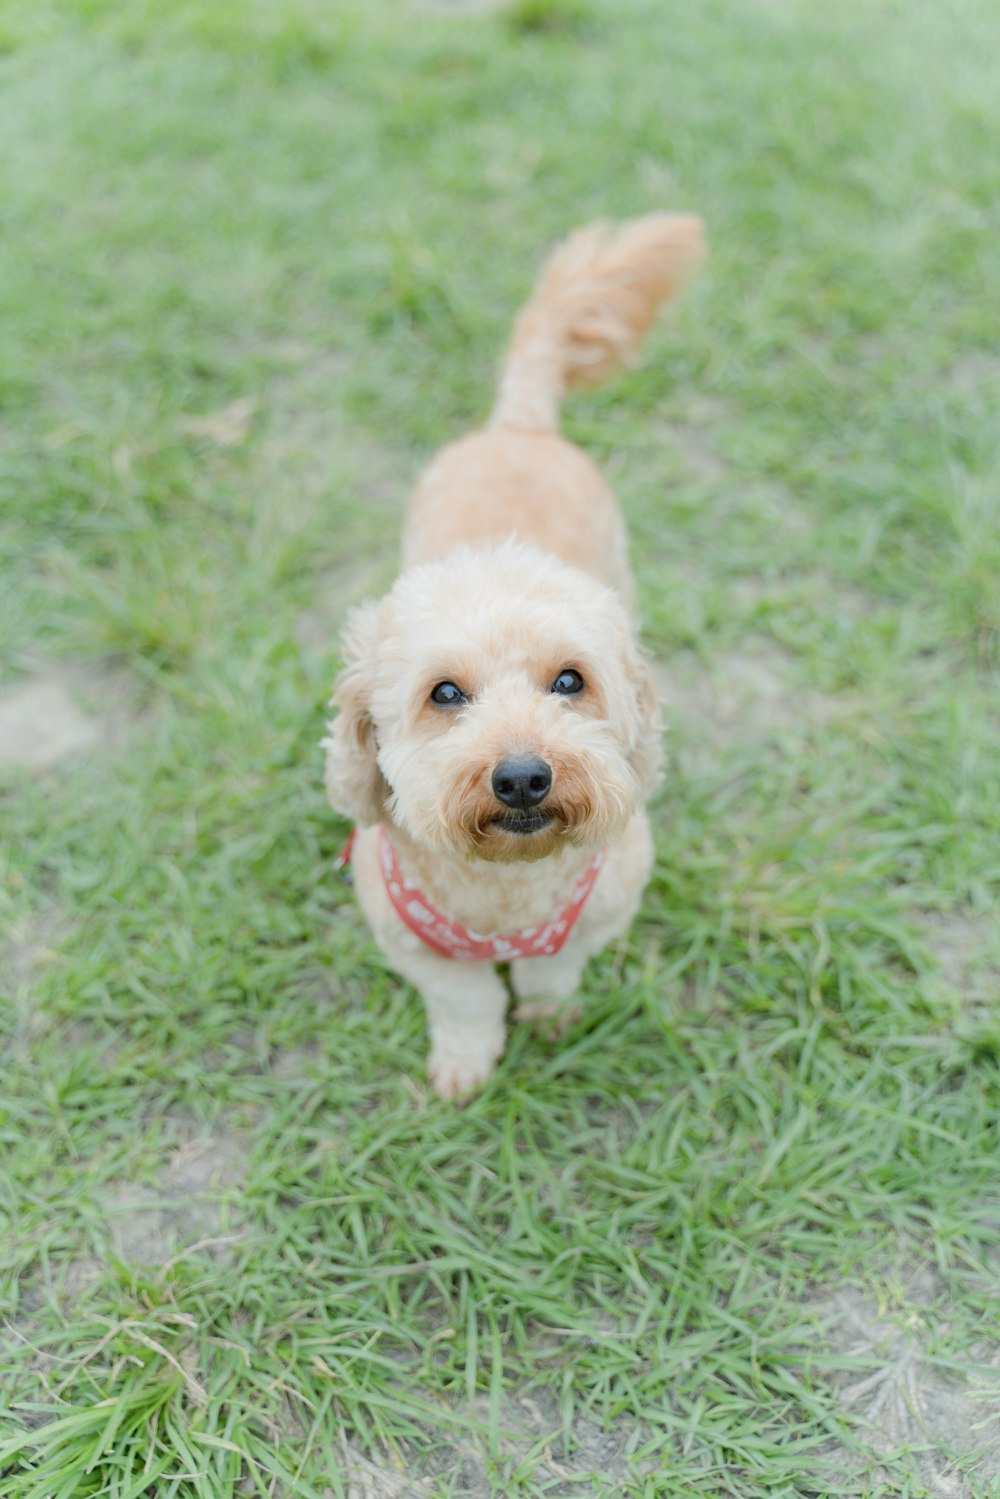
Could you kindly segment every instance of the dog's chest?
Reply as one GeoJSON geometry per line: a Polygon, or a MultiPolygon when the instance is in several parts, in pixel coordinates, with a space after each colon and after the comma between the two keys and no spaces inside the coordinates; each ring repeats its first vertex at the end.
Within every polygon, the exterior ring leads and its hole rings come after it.
{"type": "Polygon", "coordinates": [[[502,865],[458,859],[443,859],[439,856],[400,858],[405,876],[451,921],[483,936],[519,932],[542,926],[568,904],[576,884],[590,862],[591,854],[568,848],[563,854],[529,863],[502,865]]]}

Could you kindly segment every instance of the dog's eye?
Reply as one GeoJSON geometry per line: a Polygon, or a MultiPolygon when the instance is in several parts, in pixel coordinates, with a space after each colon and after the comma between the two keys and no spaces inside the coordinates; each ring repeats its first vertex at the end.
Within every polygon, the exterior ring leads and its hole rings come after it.
{"type": "Polygon", "coordinates": [[[455,683],[448,681],[442,681],[435,686],[430,695],[432,702],[444,706],[456,706],[467,701],[466,696],[455,683]]]}
{"type": "Polygon", "coordinates": [[[584,682],[580,673],[573,669],[566,669],[559,674],[552,684],[550,691],[560,695],[571,695],[580,692],[584,686],[584,682]]]}

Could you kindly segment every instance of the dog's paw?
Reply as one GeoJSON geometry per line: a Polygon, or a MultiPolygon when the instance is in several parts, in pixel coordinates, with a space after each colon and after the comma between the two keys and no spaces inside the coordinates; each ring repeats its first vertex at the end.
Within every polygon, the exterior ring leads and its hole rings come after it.
{"type": "Polygon", "coordinates": [[[502,1032],[499,1036],[492,1036],[473,1047],[466,1045],[461,1048],[434,1043],[428,1061],[428,1073],[435,1091],[440,1098],[448,1100],[457,1099],[471,1094],[484,1084],[494,1071],[505,1044],[505,1036],[502,1032]]]}
{"type": "Polygon", "coordinates": [[[513,1017],[517,1022],[528,1024],[542,1036],[548,1039],[559,1038],[570,1026],[582,1019],[583,1009],[581,1004],[555,999],[534,998],[523,1001],[514,1009],[513,1017]]]}

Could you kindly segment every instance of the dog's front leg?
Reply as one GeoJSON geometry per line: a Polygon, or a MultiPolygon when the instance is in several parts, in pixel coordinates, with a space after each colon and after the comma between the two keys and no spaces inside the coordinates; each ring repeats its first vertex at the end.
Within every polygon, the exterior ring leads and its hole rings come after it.
{"type": "Polygon", "coordinates": [[[504,984],[490,964],[455,961],[424,952],[410,955],[400,967],[422,995],[427,1013],[431,1044],[427,1070],[438,1096],[449,1099],[465,1095],[483,1084],[493,1072],[506,1043],[505,1014],[508,997],[504,984]]]}
{"type": "Polygon", "coordinates": [[[513,1015],[516,1020],[530,1023],[545,1035],[556,1036],[581,1017],[582,1005],[571,1001],[579,989],[588,953],[573,946],[569,946],[559,954],[549,957],[516,959],[511,966],[511,981],[518,1003],[513,1015]]]}
{"type": "Polygon", "coordinates": [[[506,1045],[505,1014],[508,996],[502,981],[490,965],[461,963],[442,959],[442,970],[431,983],[424,982],[421,987],[428,1018],[431,1043],[428,1071],[436,1092],[441,1098],[455,1098],[476,1089],[490,1077],[506,1045]]]}
{"type": "Polygon", "coordinates": [[[491,964],[442,958],[424,944],[406,927],[389,899],[379,859],[377,828],[369,827],[360,831],[354,851],[355,882],[359,900],[382,950],[392,967],[416,988],[424,1000],[429,1025],[431,1046],[428,1067],[435,1090],[442,1098],[455,1098],[472,1091],[488,1079],[505,1047],[505,1015],[508,992],[491,964]]]}

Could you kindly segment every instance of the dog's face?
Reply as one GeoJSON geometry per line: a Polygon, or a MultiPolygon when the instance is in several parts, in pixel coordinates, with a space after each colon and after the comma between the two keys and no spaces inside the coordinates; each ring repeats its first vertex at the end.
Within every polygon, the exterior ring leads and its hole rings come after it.
{"type": "Polygon", "coordinates": [[[385,600],[355,610],[345,633],[345,665],[332,699],[339,711],[327,740],[326,786],[333,807],[363,823],[389,820],[426,848],[466,852],[491,861],[533,860],[551,853],[563,842],[599,848],[621,830],[651,787],[659,764],[659,716],[653,683],[636,647],[626,612],[611,590],[533,547],[510,542],[484,551],[462,550],[404,573],[385,600]]]}

